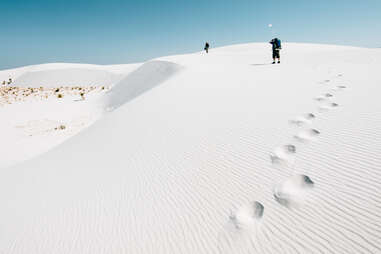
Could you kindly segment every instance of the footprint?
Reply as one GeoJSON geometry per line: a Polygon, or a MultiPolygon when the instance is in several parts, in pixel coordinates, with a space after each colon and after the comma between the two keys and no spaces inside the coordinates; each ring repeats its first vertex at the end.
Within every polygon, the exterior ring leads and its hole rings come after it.
{"type": "Polygon", "coordinates": [[[270,154],[270,157],[272,164],[287,163],[285,164],[293,163],[294,159],[294,155],[296,152],[296,147],[293,145],[287,145],[280,147],[276,148],[272,154],[270,154]]]}
{"type": "Polygon", "coordinates": [[[264,211],[264,206],[259,202],[255,201],[248,204],[243,205],[236,210],[235,212],[231,212],[230,217],[229,215],[229,220],[236,229],[239,229],[248,228],[254,225],[263,217],[264,211]]]}
{"type": "Polygon", "coordinates": [[[328,80],[324,80],[317,83],[319,84],[326,84],[330,82],[330,80],[326,79],[328,80]]]}
{"type": "Polygon", "coordinates": [[[338,87],[337,85],[337,88],[344,89],[347,87],[343,85],[339,85],[338,87]]]}
{"type": "Polygon", "coordinates": [[[327,98],[323,96],[319,96],[313,99],[320,102],[322,101],[326,101],[327,99],[327,98]]]}
{"type": "Polygon", "coordinates": [[[319,137],[320,133],[321,132],[315,129],[307,129],[309,130],[304,130],[299,133],[293,137],[295,138],[295,139],[302,142],[311,141],[315,141],[318,135],[319,137]]]}
{"type": "Polygon", "coordinates": [[[330,98],[334,96],[333,95],[329,93],[326,93],[322,95],[314,98],[316,101],[327,101],[329,97],[330,98]]]}
{"type": "Polygon", "coordinates": [[[338,91],[342,91],[347,88],[347,87],[343,85],[338,85],[340,86],[337,86],[331,89],[331,90],[335,92],[338,91]]]}
{"type": "Polygon", "coordinates": [[[319,111],[322,112],[327,111],[331,109],[339,106],[339,104],[332,102],[329,102],[325,103],[319,106],[319,111]]]}
{"type": "Polygon", "coordinates": [[[295,118],[289,121],[290,123],[291,124],[299,126],[302,126],[306,124],[310,124],[312,121],[312,120],[316,118],[315,114],[309,113],[308,114],[301,116],[295,118]]]}
{"type": "Polygon", "coordinates": [[[307,195],[314,186],[315,185],[311,178],[305,175],[294,175],[283,182],[275,186],[273,190],[273,194],[276,201],[280,204],[288,208],[297,207],[301,206],[306,200],[307,195]]]}
{"type": "Polygon", "coordinates": [[[260,251],[257,247],[255,243],[255,239],[258,231],[260,230],[261,222],[264,212],[264,206],[260,202],[254,201],[243,205],[230,214],[228,221],[223,227],[222,231],[218,234],[218,249],[220,254],[243,253],[247,253],[248,248],[255,253],[259,253],[260,251]]]}

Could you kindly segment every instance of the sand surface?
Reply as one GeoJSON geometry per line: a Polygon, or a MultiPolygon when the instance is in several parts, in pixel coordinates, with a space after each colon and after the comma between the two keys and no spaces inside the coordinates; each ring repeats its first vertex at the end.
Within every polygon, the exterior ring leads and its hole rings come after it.
{"type": "MultiPolygon", "coordinates": [[[[303,253],[381,253],[381,121],[380,84],[381,50],[340,46],[285,43],[281,52],[282,64],[270,65],[271,45],[256,43],[212,49],[208,55],[201,53],[160,58],[131,68],[106,92],[100,91],[101,81],[92,92],[94,97],[78,102],[66,98],[65,113],[57,117],[57,122],[32,122],[44,119],[43,114],[54,115],[59,104],[54,96],[53,103],[35,102],[33,117],[20,116],[20,121],[31,125],[59,127],[64,118],[69,122],[84,115],[94,115],[93,120],[86,120],[83,128],[77,128],[76,135],[68,135],[60,141],[58,135],[69,130],[56,129],[34,143],[44,142],[44,149],[25,145],[24,154],[12,157],[13,166],[2,167],[0,171],[0,253],[93,253],[173,254],[303,253]]],[[[14,116],[26,109],[26,101],[0,107],[0,116],[11,123],[14,116]]],[[[21,146],[8,140],[5,145],[15,150],[21,146]]],[[[8,132],[15,133],[16,125],[9,125],[8,132]]]]}

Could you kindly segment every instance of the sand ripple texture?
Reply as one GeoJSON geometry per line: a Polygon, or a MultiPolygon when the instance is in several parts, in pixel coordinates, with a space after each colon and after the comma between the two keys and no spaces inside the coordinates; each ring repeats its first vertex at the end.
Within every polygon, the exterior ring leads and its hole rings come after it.
{"type": "Polygon", "coordinates": [[[174,254],[320,253],[381,253],[381,102],[380,50],[333,46],[284,43],[282,53],[282,65],[267,65],[271,51],[266,44],[252,44],[231,46],[213,50],[206,56],[200,53],[162,58],[160,67],[169,70],[169,76],[156,86],[133,99],[127,93],[128,102],[121,104],[118,96],[118,108],[106,114],[102,119],[69,140],[39,157],[2,170],[0,174],[0,253],[15,254],[89,253],[174,254]],[[182,66],[180,71],[173,72],[163,61],[182,66]]]}

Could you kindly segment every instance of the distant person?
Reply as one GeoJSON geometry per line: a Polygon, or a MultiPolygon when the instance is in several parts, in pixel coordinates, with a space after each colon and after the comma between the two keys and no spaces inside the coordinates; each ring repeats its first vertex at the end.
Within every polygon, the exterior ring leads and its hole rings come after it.
{"type": "Polygon", "coordinates": [[[205,45],[204,49],[206,52],[207,54],[210,46],[208,42],[206,42],[205,45]]]}
{"type": "Polygon", "coordinates": [[[281,50],[281,41],[277,38],[272,39],[269,43],[272,44],[272,51],[273,63],[271,64],[275,64],[276,63],[276,59],[278,59],[278,65],[280,62],[280,55],[279,51],[281,50]]]}

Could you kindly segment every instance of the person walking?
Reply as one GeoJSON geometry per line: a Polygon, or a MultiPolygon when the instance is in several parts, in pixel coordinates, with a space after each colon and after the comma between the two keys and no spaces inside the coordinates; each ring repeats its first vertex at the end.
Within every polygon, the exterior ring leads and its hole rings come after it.
{"type": "Polygon", "coordinates": [[[209,47],[210,47],[208,42],[206,42],[205,45],[204,49],[206,52],[207,53],[208,53],[209,47]]]}
{"type": "Polygon", "coordinates": [[[272,39],[269,43],[272,44],[272,51],[273,63],[271,64],[275,64],[276,62],[276,59],[278,59],[278,61],[277,63],[280,64],[280,55],[279,51],[281,50],[281,41],[277,38],[272,39]]]}

